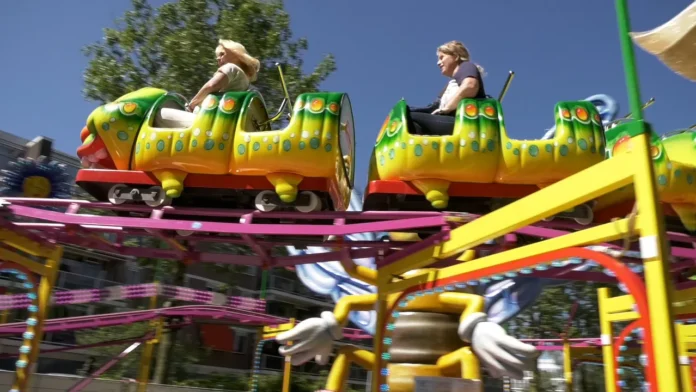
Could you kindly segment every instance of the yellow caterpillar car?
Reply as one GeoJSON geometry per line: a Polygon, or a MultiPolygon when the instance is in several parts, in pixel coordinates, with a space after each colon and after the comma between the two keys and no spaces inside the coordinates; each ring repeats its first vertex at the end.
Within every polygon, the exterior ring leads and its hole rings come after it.
{"type": "Polygon", "coordinates": [[[98,108],[91,113],[81,135],[83,143],[76,151],[86,168],[79,171],[76,183],[96,198],[118,204],[131,201],[157,206],[173,202],[178,205],[232,208],[255,208],[266,211],[282,208],[305,212],[323,210],[345,210],[349,204],[354,175],[354,143],[352,110],[348,96],[341,93],[312,93],[300,95],[296,100],[289,123],[281,130],[271,130],[269,117],[261,96],[254,91],[211,94],[205,99],[190,126],[176,127],[161,123],[160,111],[166,109],[184,110],[185,101],[178,95],[155,88],[143,88],[98,108]]]}

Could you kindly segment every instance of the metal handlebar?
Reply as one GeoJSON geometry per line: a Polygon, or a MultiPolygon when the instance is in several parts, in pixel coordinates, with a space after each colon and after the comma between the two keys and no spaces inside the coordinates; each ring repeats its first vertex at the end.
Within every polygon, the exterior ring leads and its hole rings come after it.
{"type": "MultiPolygon", "coordinates": [[[[621,118],[615,120],[608,124],[610,126],[618,124],[627,120],[631,119],[633,115],[633,113],[628,113],[628,114],[621,118]]],[[[645,102],[641,108],[641,110],[643,110],[651,106],[655,103],[655,97],[651,98],[646,102],[645,102]]]]}
{"type": "Polygon", "coordinates": [[[514,79],[515,73],[514,71],[510,70],[501,92],[498,99],[499,102],[503,102],[502,101],[508,90],[513,79],[514,79]]]}
{"type": "MultiPolygon", "coordinates": [[[[277,112],[266,121],[258,125],[263,126],[280,119],[286,107],[290,104],[291,100],[289,94],[280,62],[275,64],[277,67],[279,72],[281,85],[283,90],[284,98],[277,112]]],[[[288,113],[288,118],[291,118],[291,113],[292,112],[288,113]]]]}

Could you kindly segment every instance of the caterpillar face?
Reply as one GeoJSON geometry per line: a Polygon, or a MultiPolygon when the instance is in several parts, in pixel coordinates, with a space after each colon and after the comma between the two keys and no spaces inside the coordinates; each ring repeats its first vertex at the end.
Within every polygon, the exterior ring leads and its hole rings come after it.
{"type": "Polygon", "coordinates": [[[84,167],[126,170],[129,168],[130,156],[135,144],[137,134],[149,110],[155,102],[158,99],[166,93],[163,89],[145,88],[123,96],[115,101],[101,106],[94,110],[88,118],[86,127],[81,132],[82,145],[78,148],[77,153],[84,167]]]}

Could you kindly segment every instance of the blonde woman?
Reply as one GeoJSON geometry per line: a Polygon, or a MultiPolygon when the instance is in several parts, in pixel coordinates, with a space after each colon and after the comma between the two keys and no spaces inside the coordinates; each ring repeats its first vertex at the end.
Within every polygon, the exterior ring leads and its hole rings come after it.
{"type": "Polygon", "coordinates": [[[169,128],[189,128],[193,123],[195,116],[192,111],[201,104],[207,95],[218,92],[237,91],[248,91],[250,83],[256,80],[260,65],[259,60],[249,55],[244,46],[236,41],[221,39],[215,51],[218,67],[216,72],[191,100],[186,106],[187,111],[163,107],[156,115],[155,123],[156,127],[169,128]]]}
{"type": "Polygon", "coordinates": [[[451,41],[439,46],[436,53],[438,59],[437,64],[442,74],[451,79],[436,101],[423,108],[410,108],[410,117],[412,121],[411,133],[426,135],[448,135],[452,133],[454,122],[454,116],[458,105],[461,100],[467,98],[481,99],[486,98],[486,94],[483,82],[483,68],[470,61],[470,55],[468,49],[459,41],[451,41]]]}
{"type": "Polygon", "coordinates": [[[216,92],[239,91],[246,91],[249,87],[251,82],[255,81],[260,67],[259,60],[249,55],[244,46],[237,42],[230,40],[221,40],[215,51],[218,65],[218,69],[213,76],[199,91],[191,100],[188,105],[188,109],[191,110],[200,105],[207,95],[216,92]]]}

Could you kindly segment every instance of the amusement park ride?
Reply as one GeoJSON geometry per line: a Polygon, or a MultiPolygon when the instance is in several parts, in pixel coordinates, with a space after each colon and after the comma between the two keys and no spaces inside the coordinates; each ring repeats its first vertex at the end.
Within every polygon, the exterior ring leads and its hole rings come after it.
{"type": "MultiPolygon", "coordinates": [[[[29,293],[0,297],[0,308],[27,308],[27,322],[0,325],[2,334],[23,334],[13,391],[26,391],[43,332],[153,320],[155,327],[145,342],[139,390],[146,390],[152,349],[162,330],[162,317],[204,318],[214,317],[267,327],[260,342],[274,338],[285,345],[280,349],[295,365],[313,359],[326,364],[336,338],[373,339],[372,353],[345,345],[339,350],[327,382],[327,390],[342,391],[351,362],[372,370],[372,391],[411,391],[426,378],[468,379],[464,390],[481,390],[482,366],[491,376],[520,375],[545,346],[534,340],[524,344],[508,335],[496,324],[513,317],[536,298],[544,286],[574,279],[621,285],[626,295],[610,298],[607,289],[599,289],[602,337],[577,343],[563,338],[568,389],[572,387],[572,362],[601,349],[607,391],[619,391],[623,385],[619,365],[629,353],[641,353],[645,390],[667,392],[693,390],[690,365],[694,340],[691,326],[679,322],[696,318],[694,283],[682,277],[696,262],[696,163],[692,149],[696,132],[689,129],[658,136],[643,118],[626,1],[615,1],[632,115],[616,121],[614,102],[606,99],[559,102],[555,108],[555,127],[549,137],[537,140],[513,140],[506,131],[500,98],[460,101],[452,134],[444,136],[411,135],[405,101],[397,103],[386,118],[374,144],[364,201],[355,189],[355,138],[351,105],[344,93],[306,93],[296,98],[287,127],[277,125],[291,99],[287,91],[279,112],[269,116],[259,93],[251,91],[208,96],[189,128],[169,128],[158,114],[161,108],[185,109],[185,100],[177,94],[146,87],[98,108],[89,115],[78,152],[85,168],[77,174],[77,184],[98,201],[66,200],[51,192],[58,185],[41,176],[55,169],[43,161],[23,160],[25,176],[5,175],[4,190],[21,189],[30,197],[3,197],[0,257],[4,268],[22,281],[29,293]],[[72,244],[128,255],[198,262],[240,264],[269,268],[294,266],[301,280],[312,290],[334,297],[336,310],[297,323],[263,314],[265,302],[155,284],[51,294],[62,253],[61,244],[72,244]],[[199,304],[83,318],[45,320],[49,304],[94,302],[106,299],[166,296],[199,304]],[[201,252],[201,244],[213,242],[248,246],[248,256],[201,252]],[[152,236],[169,245],[165,250],[126,246],[125,237],[152,236]],[[616,336],[613,323],[632,321],[616,336]],[[513,304],[502,291],[515,292],[519,301],[513,304]],[[275,256],[275,248],[287,248],[290,256],[275,256]],[[359,329],[345,328],[350,319],[359,329]]],[[[636,42],[682,76],[695,80],[696,2],[658,30],[632,35],[636,42]]]]}

